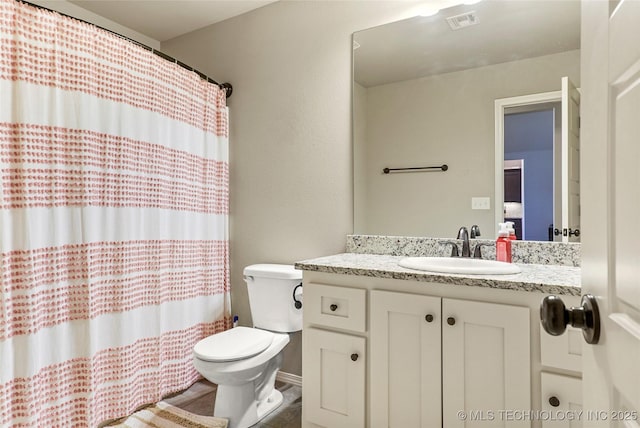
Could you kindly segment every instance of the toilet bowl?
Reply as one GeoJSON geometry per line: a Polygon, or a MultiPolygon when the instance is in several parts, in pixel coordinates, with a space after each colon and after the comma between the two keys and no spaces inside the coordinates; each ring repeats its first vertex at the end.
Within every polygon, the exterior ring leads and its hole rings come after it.
{"type": "Polygon", "coordinates": [[[194,346],[194,365],[201,375],[218,386],[214,411],[214,416],[229,418],[230,427],[248,427],[256,423],[277,408],[283,401],[282,395],[274,386],[276,376],[282,360],[282,351],[289,341],[289,335],[274,333],[249,327],[238,327],[203,339],[194,346]]]}
{"type": "Polygon", "coordinates": [[[282,395],[274,386],[276,376],[282,361],[282,351],[289,341],[289,332],[301,330],[302,312],[300,303],[301,272],[288,265],[263,265],[250,265],[244,271],[249,293],[251,313],[254,319],[254,328],[238,327],[212,335],[199,341],[193,348],[193,365],[204,378],[218,385],[213,416],[229,418],[229,428],[245,428],[255,424],[278,407],[283,401],[282,395]]]}

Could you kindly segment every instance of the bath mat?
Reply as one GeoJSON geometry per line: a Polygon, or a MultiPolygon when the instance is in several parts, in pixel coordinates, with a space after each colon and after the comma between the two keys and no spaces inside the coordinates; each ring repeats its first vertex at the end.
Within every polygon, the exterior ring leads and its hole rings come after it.
{"type": "Polygon", "coordinates": [[[149,406],[135,413],[122,422],[116,425],[110,425],[110,427],[127,428],[147,428],[151,427],[158,428],[227,428],[228,424],[227,419],[210,416],[203,416],[194,414],[161,401],[156,404],[149,406]]]}

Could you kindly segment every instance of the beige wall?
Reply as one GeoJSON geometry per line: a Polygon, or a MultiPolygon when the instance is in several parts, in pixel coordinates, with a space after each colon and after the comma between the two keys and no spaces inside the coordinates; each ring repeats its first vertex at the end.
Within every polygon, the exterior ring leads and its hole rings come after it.
{"type": "Polygon", "coordinates": [[[155,49],[160,49],[160,42],[154,39],[122,25],[89,11],[66,0],[29,0],[29,2],[61,13],[93,24],[109,30],[118,34],[123,35],[142,44],[155,49]]]}
{"type": "MultiPolygon", "coordinates": [[[[235,89],[229,101],[230,113],[230,225],[232,304],[243,325],[251,325],[246,288],[242,278],[242,267],[256,263],[286,263],[345,251],[345,234],[353,233],[351,114],[351,33],[402,18],[411,2],[280,1],[254,11],[161,44],[163,51],[189,64],[219,81],[230,81],[235,89]]],[[[300,342],[298,334],[285,353],[284,371],[300,375],[300,342]]]]}
{"type": "Polygon", "coordinates": [[[560,90],[562,76],[569,76],[574,83],[579,84],[580,72],[580,51],[569,52],[368,88],[365,95],[355,98],[356,106],[355,111],[366,111],[366,144],[359,151],[365,153],[366,159],[363,163],[366,196],[356,195],[356,217],[355,232],[384,235],[454,237],[461,226],[479,225],[484,237],[493,239],[494,223],[495,138],[494,125],[494,99],[560,90]],[[386,175],[381,172],[384,167],[428,166],[446,164],[450,167],[447,172],[435,172],[392,174],[386,175]],[[471,210],[471,197],[490,197],[492,210],[471,210]],[[356,105],[359,99],[365,99],[368,105],[363,110],[356,105]]]}

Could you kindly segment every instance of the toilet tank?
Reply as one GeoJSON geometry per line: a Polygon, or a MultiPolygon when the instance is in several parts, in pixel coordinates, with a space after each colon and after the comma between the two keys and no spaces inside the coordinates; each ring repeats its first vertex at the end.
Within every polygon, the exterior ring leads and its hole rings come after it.
{"type": "Polygon", "coordinates": [[[294,297],[294,289],[297,300],[302,301],[302,287],[296,288],[302,281],[302,272],[295,269],[292,265],[272,264],[257,264],[246,267],[243,272],[248,292],[251,313],[254,327],[260,328],[276,332],[293,332],[302,330],[302,308],[296,308],[294,297]]]}

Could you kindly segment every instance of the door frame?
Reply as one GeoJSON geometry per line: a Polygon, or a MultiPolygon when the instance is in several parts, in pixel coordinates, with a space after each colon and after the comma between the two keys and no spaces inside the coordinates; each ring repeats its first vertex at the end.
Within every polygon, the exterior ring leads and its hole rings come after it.
{"type": "Polygon", "coordinates": [[[504,185],[503,181],[504,167],[504,118],[506,110],[510,108],[517,107],[533,106],[539,104],[556,103],[562,101],[562,91],[553,91],[506,98],[496,99],[494,103],[495,131],[495,191],[494,198],[495,204],[494,215],[495,219],[494,224],[494,235],[497,236],[498,230],[498,223],[504,222],[503,209],[504,211],[504,185]]]}

